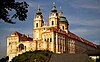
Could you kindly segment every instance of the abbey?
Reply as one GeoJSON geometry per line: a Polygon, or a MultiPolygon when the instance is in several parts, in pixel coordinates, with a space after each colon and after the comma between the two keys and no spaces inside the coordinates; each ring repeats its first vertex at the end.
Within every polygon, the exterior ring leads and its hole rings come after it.
{"type": "Polygon", "coordinates": [[[87,51],[82,47],[76,45],[79,44],[84,44],[84,46],[87,44],[92,47],[96,47],[96,45],[82,38],[81,38],[70,32],[68,28],[69,28],[69,24],[65,16],[64,16],[62,11],[60,7],[60,11],[58,12],[57,12],[55,4],[54,3],[48,19],[48,24],[46,24],[43,18],[42,13],[40,9],[40,6],[38,6],[38,9],[36,14],[34,18],[34,28],[33,35],[34,33],[33,44],[33,50],[49,50],[54,52],[55,53],[63,53],[65,52],[70,53],[74,53],[74,54],[79,52],[82,51],[80,52],[84,51],[82,52],[87,51]]]}
{"type": "Polygon", "coordinates": [[[69,31],[69,24],[67,19],[66,18],[63,14],[61,7],[60,6],[60,10],[61,11],[57,12],[56,6],[54,3],[53,6],[51,10],[50,14],[48,18],[48,23],[44,21],[44,20],[39,4],[38,7],[33,23],[34,21],[33,36],[34,34],[33,38],[29,38],[31,37],[25,35],[18,32],[14,32],[10,35],[7,38],[7,56],[9,56],[11,62],[11,59],[19,54],[23,54],[21,53],[28,51],[32,50],[30,51],[39,50],[49,50],[55,53],[61,54],[62,53],[75,54],[86,53],[86,52],[91,50],[95,50],[95,48],[97,48],[96,44],[93,44],[93,43],[86,40],[74,34],[69,31]]]}

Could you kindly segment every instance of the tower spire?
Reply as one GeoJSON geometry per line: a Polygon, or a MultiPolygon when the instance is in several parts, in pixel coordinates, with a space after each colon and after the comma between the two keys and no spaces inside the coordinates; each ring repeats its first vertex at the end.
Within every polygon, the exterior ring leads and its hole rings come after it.
{"type": "Polygon", "coordinates": [[[60,12],[62,12],[62,7],[60,5],[60,12]]]}
{"type": "Polygon", "coordinates": [[[53,5],[52,12],[57,12],[55,2],[53,2],[53,5]]]}
{"type": "Polygon", "coordinates": [[[53,2],[53,6],[55,6],[55,2],[53,2]]]}
{"type": "Polygon", "coordinates": [[[63,16],[62,7],[60,5],[60,9],[59,16],[63,16]]]}
{"type": "Polygon", "coordinates": [[[38,3],[38,12],[40,12],[40,5],[38,3]]]}
{"type": "Polygon", "coordinates": [[[40,4],[38,4],[37,14],[42,14],[40,7],[40,4]]]}

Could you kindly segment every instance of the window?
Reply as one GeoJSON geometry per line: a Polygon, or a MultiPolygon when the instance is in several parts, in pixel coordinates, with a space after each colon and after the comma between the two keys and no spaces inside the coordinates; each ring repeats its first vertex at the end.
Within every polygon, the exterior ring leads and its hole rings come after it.
{"type": "Polygon", "coordinates": [[[20,51],[24,50],[24,45],[22,44],[20,44],[18,48],[19,48],[19,52],[20,51]]]}
{"type": "Polygon", "coordinates": [[[52,25],[54,25],[54,21],[52,21],[52,25]]]}
{"type": "Polygon", "coordinates": [[[47,42],[49,42],[49,38],[47,38],[47,42]]]}
{"type": "Polygon", "coordinates": [[[37,39],[39,35],[39,31],[37,29],[36,33],[36,37],[37,39]]]}
{"type": "Polygon", "coordinates": [[[46,42],[46,39],[45,40],[46,42]]]}
{"type": "Polygon", "coordinates": [[[11,43],[12,42],[9,42],[9,46],[11,43]]]}
{"type": "Polygon", "coordinates": [[[41,27],[44,26],[44,22],[43,24],[42,22],[41,27]]]}
{"type": "Polygon", "coordinates": [[[36,23],[36,27],[38,27],[38,23],[36,23]]]}
{"type": "Polygon", "coordinates": [[[64,30],[64,26],[62,26],[63,31],[64,30]]]}
{"type": "Polygon", "coordinates": [[[52,42],[52,38],[50,38],[50,42],[52,42]]]}

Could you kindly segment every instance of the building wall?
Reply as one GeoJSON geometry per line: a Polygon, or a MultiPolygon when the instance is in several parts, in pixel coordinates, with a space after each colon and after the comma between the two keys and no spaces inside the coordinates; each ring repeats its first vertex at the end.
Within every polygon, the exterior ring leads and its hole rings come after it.
{"type": "Polygon", "coordinates": [[[58,23],[59,19],[58,21],[58,16],[56,12],[51,12],[49,18],[49,26],[53,27],[57,27],[59,24],[58,23]],[[53,20],[53,24],[52,26],[52,22],[53,20]]]}
{"type": "Polygon", "coordinates": [[[69,54],[63,53],[65,54],[53,54],[50,59],[49,62],[87,62],[88,58],[88,55],[84,54],[69,54]]]}
{"type": "Polygon", "coordinates": [[[57,41],[58,48],[58,52],[56,53],[60,52],[61,53],[67,52],[66,51],[67,40],[66,42],[67,39],[65,35],[58,33],[57,32],[58,36],[57,35],[58,39],[57,37],[58,41],[57,39],[58,43],[57,41]]]}
{"type": "Polygon", "coordinates": [[[32,49],[31,45],[32,47],[31,43],[32,45],[32,41],[20,41],[20,37],[17,35],[11,35],[7,37],[7,56],[9,56],[9,61],[11,61],[13,57],[18,56],[16,55],[21,54],[32,49]],[[20,46],[21,45],[23,46],[20,46]]]}
{"type": "Polygon", "coordinates": [[[17,36],[10,36],[8,37],[7,38],[7,55],[12,54],[13,53],[14,54],[18,52],[16,50],[18,49],[16,49],[18,41],[19,41],[19,37],[17,36]]]}
{"type": "Polygon", "coordinates": [[[59,25],[60,29],[65,30],[67,29],[67,27],[66,22],[59,22],[59,25]],[[64,25],[64,29],[63,28],[64,25]]]}
{"type": "MultiPolygon", "coordinates": [[[[35,49],[40,50],[53,50],[53,43],[51,43],[55,41],[53,40],[54,38],[52,32],[48,29],[50,28],[40,28],[42,29],[38,31],[40,31],[39,36],[40,34],[40,40],[38,37],[36,40],[35,36],[38,36],[36,34],[38,33],[34,34],[34,35],[33,44],[34,45],[36,45],[32,47],[35,48],[32,50],[37,50],[35,49]]],[[[34,32],[35,33],[36,30],[34,30],[34,32]]]]}
{"type": "Polygon", "coordinates": [[[68,47],[65,48],[68,48],[68,53],[73,54],[77,53],[75,51],[76,44],[75,46],[76,41],[74,39],[70,38],[68,38],[67,42],[68,40],[68,47]]]}
{"type": "MultiPolygon", "coordinates": [[[[40,39],[35,39],[35,38],[34,36],[33,44],[36,45],[32,47],[35,48],[34,50],[38,49],[43,50],[49,50],[54,52],[55,53],[62,53],[66,51],[66,47],[65,46],[67,45],[66,40],[67,40],[66,36],[60,33],[55,32],[51,30],[48,28],[40,28],[42,29],[46,29],[41,31],[40,29],[41,33],[40,35],[41,35],[40,39]],[[38,45],[42,46],[42,48],[38,46],[38,45]]],[[[33,35],[35,36],[37,35],[33,35]]],[[[34,30],[34,32],[35,32],[35,31],[34,30]]]]}
{"type": "Polygon", "coordinates": [[[86,53],[90,51],[95,51],[96,48],[88,45],[84,43],[83,43],[80,41],[76,41],[75,45],[77,45],[75,47],[76,53],[82,53],[80,54],[86,53]]]}

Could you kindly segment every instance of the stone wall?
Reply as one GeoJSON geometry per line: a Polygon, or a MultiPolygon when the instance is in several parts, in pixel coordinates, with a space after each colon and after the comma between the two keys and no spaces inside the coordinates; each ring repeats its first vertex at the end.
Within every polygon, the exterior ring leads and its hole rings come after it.
{"type": "Polygon", "coordinates": [[[88,54],[87,52],[91,52],[96,50],[96,48],[86,44],[79,41],[76,41],[75,44],[75,50],[76,54],[85,54],[83,53],[88,54]]]}
{"type": "Polygon", "coordinates": [[[88,58],[88,55],[84,54],[69,54],[65,53],[63,54],[53,54],[51,57],[49,62],[86,62],[88,58]]]}

